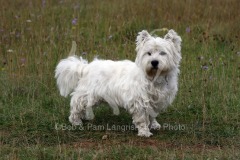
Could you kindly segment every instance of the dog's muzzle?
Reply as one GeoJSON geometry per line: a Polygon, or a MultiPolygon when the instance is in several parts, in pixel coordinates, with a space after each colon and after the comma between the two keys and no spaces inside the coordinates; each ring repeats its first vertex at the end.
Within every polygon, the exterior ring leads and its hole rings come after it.
{"type": "Polygon", "coordinates": [[[155,69],[159,68],[158,67],[159,61],[155,60],[153,60],[152,62],[151,60],[152,67],[155,69]]]}
{"type": "Polygon", "coordinates": [[[151,63],[151,67],[147,70],[147,74],[151,79],[154,78],[157,73],[157,72],[159,68],[158,69],[159,61],[155,60],[152,60],[151,63]]]}

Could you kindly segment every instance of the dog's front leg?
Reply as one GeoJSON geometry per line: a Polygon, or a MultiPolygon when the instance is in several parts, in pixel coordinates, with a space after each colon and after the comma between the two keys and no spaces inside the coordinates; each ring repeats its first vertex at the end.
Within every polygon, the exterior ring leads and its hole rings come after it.
{"type": "Polygon", "coordinates": [[[85,107],[86,102],[85,97],[83,97],[79,96],[75,91],[74,94],[72,96],[70,105],[71,107],[70,113],[69,120],[73,125],[82,125],[82,119],[84,118],[85,112],[84,105],[85,107]]]}
{"type": "Polygon", "coordinates": [[[149,117],[149,113],[148,115],[145,109],[136,109],[134,113],[133,111],[133,122],[138,130],[138,136],[145,137],[150,137],[152,134],[149,129],[150,122],[149,117]]]}
{"type": "Polygon", "coordinates": [[[161,126],[157,121],[155,117],[151,117],[150,115],[150,129],[158,130],[162,127],[161,126]]]}

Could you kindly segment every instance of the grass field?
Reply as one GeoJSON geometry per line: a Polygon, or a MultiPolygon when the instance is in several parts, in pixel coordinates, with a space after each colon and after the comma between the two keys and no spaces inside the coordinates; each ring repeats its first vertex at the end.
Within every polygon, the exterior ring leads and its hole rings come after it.
{"type": "MultiPolygon", "coordinates": [[[[240,159],[240,25],[240,4],[238,0],[184,0],[180,1],[174,0],[167,1],[161,0],[139,0],[135,1],[121,0],[58,0],[46,1],[22,0],[8,1],[0,0],[0,155],[0,159],[123,159],[240,159]],[[136,136],[137,132],[133,129],[131,116],[122,109],[120,116],[113,116],[107,104],[103,104],[94,110],[96,115],[95,120],[86,122],[82,128],[75,128],[68,122],[70,98],[62,98],[57,89],[54,77],[54,70],[60,59],[67,57],[70,50],[72,40],[76,41],[78,46],[77,53],[90,60],[97,55],[101,58],[118,60],[127,59],[135,60],[135,39],[138,32],[144,29],[150,31],[163,27],[176,30],[183,39],[182,50],[181,74],[179,80],[179,92],[173,104],[157,118],[163,128],[159,131],[154,131],[154,136],[150,138],[141,138],[136,136]],[[121,127],[117,129],[112,127],[121,127]]],[[[157,32],[162,37],[166,32],[157,32]]]]}

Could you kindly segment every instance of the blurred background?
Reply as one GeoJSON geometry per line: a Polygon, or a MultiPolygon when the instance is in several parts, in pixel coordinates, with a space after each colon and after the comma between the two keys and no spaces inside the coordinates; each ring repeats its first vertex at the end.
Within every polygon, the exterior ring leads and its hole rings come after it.
{"type": "MultiPolygon", "coordinates": [[[[128,156],[138,159],[143,157],[153,159],[157,157],[164,158],[172,157],[180,159],[191,158],[225,158],[235,159],[239,158],[240,138],[239,128],[240,88],[240,2],[236,0],[148,0],[43,0],[20,0],[8,1],[0,0],[0,111],[1,157],[5,159],[45,158],[53,159],[70,158],[75,159],[99,157],[103,159],[109,158],[113,159],[128,156]],[[77,55],[82,56],[90,61],[96,56],[103,59],[121,60],[126,59],[134,60],[136,56],[135,47],[135,40],[138,32],[144,30],[151,31],[162,28],[173,29],[182,37],[182,53],[181,72],[179,80],[179,91],[177,97],[172,106],[158,117],[159,123],[182,124],[186,125],[187,129],[180,132],[166,130],[155,133],[156,137],[149,139],[136,138],[136,132],[122,132],[56,131],[54,127],[56,123],[68,124],[69,106],[69,100],[59,96],[54,77],[54,70],[60,59],[67,57],[73,40],[77,42],[77,55]],[[106,135],[111,138],[103,143],[101,138],[106,135]],[[109,149],[108,144],[114,144],[109,149]]],[[[96,108],[96,119],[90,123],[97,124],[131,124],[131,117],[123,111],[119,117],[113,116],[107,104],[103,104],[101,108],[96,108]]],[[[159,36],[165,36],[166,30],[153,33],[159,36]]]]}

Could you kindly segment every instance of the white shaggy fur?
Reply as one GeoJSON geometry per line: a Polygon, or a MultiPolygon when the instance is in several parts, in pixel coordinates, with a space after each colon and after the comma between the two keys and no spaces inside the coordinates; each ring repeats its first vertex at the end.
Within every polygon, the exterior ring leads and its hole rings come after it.
{"type": "Polygon", "coordinates": [[[136,41],[136,48],[137,54],[135,62],[127,60],[121,61],[102,60],[96,59],[90,63],[80,57],[72,56],[65,59],[61,60],[56,69],[55,75],[60,92],[61,95],[65,97],[71,93],[71,113],[69,119],[73,125],[82,125],[82,119],[90,120],[94,118],[94,114],[92,108],[97,102],[104,100],[112,107],[114,114],[119,115],[119,106],[124,107],[131,115],[132,113],[133,122],[138,130],[138,135],[148,137],[152,135],[149,129],[158,129],[162,126],[155,120],[160,111],[164,109],[172,103],[178,89],[178,82],[179,65],[181,58],[181,39],[175,31],[171,30],[166,34],[164,38],[156,37],[151,36],[148,32],[144,30],[138,34],[136,41]]]}

